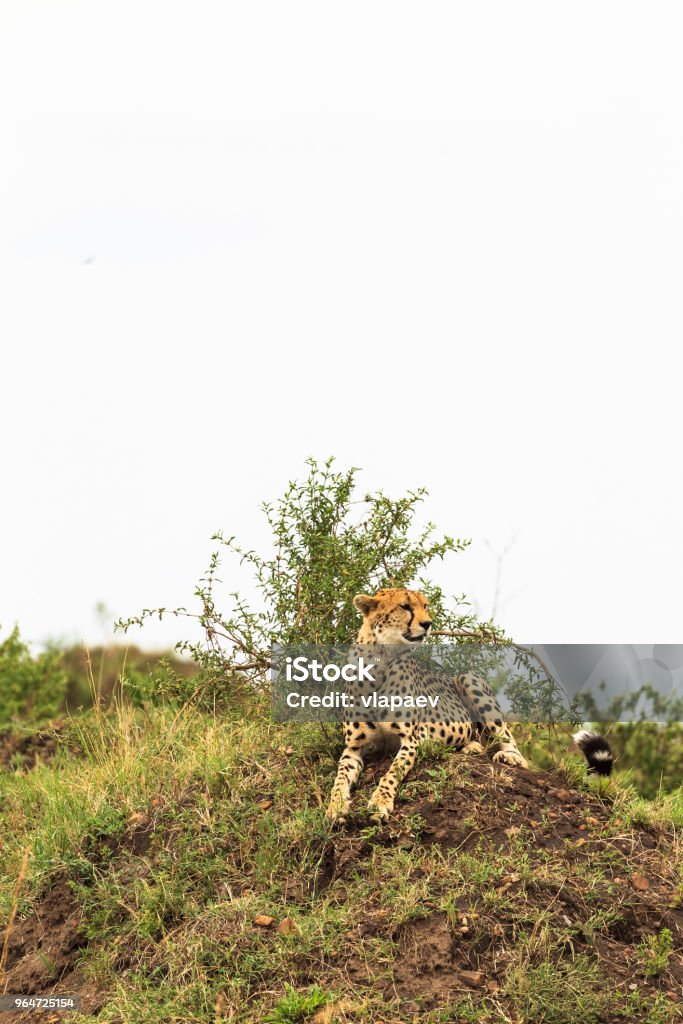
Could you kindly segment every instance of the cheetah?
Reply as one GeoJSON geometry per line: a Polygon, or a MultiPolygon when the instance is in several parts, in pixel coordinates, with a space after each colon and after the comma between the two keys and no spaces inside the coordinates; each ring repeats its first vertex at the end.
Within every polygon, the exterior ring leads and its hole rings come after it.
{"type": "Polygon", "coordinates": [[[440,722],[422,720],[429,712],[405,716],[407,721],[343,722],[344,745],[327,812],[328,820],[342,821],[350,809],[351,791],[364,766],[364,757],[371,751],[387,749],[397,752],[392,765],[380,781],[369,802],[370,813],[377,821],[386,821],[392,812],[399,784],[414,766],[419,745],[431,739],[468,754],[483,754],[485,745],[496,750],[492,755],[493,762],[512,766],[528,767],[507,726],[493,691],[483,679],[468,672],[453,678],[426,668],[410,656],[410,647],[426,640],[432,625],[427,600],[420,592],[392,587],[381,590],[373,596],[357,595],[352,602],[363,618],[356,643],[371,646],[374,662],[379,662],[383,685],[396,690],[412,686],[438,693],[440,712],[446,719],[440,722]],[[389,658],[383,664],[380,645],[391,645],[389,658]]]}

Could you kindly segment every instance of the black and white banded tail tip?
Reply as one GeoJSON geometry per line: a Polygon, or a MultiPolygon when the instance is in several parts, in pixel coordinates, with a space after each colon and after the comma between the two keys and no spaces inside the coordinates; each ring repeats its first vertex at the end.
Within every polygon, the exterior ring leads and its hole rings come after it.
{"type": "Polygon", "coordinates": [[[614,755],[606,739],[600,734],[586,730],[581,730],[573,734],[572,738],[585,757],[588,764],[588,771],[607,776],[611,774],[615,759],[614,755]]]}

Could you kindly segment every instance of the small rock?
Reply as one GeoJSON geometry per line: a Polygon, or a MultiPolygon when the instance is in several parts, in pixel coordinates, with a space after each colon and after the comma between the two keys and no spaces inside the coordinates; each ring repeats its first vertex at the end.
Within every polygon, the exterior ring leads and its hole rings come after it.
{"type": "Polygon", "coordinates": [[[259,927],[266,928],[271,927],[274,922],[274,918],[270,916],[264,914],[260,914],[255,917],[253,924],[259,927]]]}
{"type": "Polygon", "coordinates": [[[638,985],[636,983],[632,983],[628,985],[630,991],[635,991],[638,989],[638,985]]]}
{"type": "Polygon", "coordinates": [[[631,877],[631,883],[634,888],[640,891],[645,891],[649,889],[649,880],[644,876],[635,872],[631,877]]]}
{"type": "Polygon", "coordinates": [[[480,988],[484,981],[484,973],[477,971],[463,971],[459,973],[462,980],[467,986],[473,988],[480,988]]]}
{"type": "Polygon", "coordinates": [[[261,802],[257,805],[259,809],[266,810],[273,806],[273,801],[269,799],[261,802]]]}
{"type": "Polygon", "coordinates": [[[489,992],[493,993],[499,990],[500,987],[497,981],[493,980],[487,981],[486,987],[489,992]]]}
{"type": "Polygon", "coordinates": [[[296,925],[291,917],[285,917],[278,925],[276,931],[280,934],[290,934],[297,931],[296,925]]]}
{"type": "Polygon", "coordinates": [[[598,819],[592,816],[585,818],[586,824],[596,827],[600,827],[601,823],[598,819]]]}
{"type": "Polygon", "coordinates": [[[581,837],[576,841],[575,846],[576,848],[580,848],[581,846],[585,845],[587,841],[585,838],[581,837]]]}

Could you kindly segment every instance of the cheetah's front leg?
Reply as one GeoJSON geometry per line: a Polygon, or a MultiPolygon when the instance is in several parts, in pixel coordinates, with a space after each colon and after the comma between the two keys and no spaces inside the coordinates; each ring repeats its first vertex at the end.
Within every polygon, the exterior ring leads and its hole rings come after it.
{"type": "Polygon", "coordinates": [[[404,738],[390,768],[382,778],[379,783],[369,802],[368,806],[374,819],[381,821],[386,821],[394,808],[394,801],[399,784],[413,767],[416,759],[417,743],[414,738],[404,738]]]}
{"type": "Polygon", "coordinates": [[[350,808],[351,800],[351,791],[358,779],[364,766],[362,747],[363,734],[355,735],[351,729],[345,729],[345,748],[340,758],[337,773],[325,817],[334,822],[343,821],[350,808]]]}

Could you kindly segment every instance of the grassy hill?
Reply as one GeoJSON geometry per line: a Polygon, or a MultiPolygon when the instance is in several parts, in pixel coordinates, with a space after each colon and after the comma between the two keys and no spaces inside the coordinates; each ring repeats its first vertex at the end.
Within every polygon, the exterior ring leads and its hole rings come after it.
{"type": "Polygon", "coordinates": [[[81,994],[83,1012],[68,1019],[136,1024],[160,1022],[363,1022],[616,1022],[666,1024],[683,1018],[683,876],[680,841],[683,813],[680,791],[648,802],[613,781],[601,789],[571,757],[559,769],[515,771],[440,750],[423,757],[402,789],[391,823],[377,828],[361,812],[384,764],[369,765],[355,798],[358,815],[341,830],[329,828],[323,815],[339,749],[333,727],[272,725],[266,708],[253,703],[216,717],[194,708],[143,711],[121,706],[63,723],[0,762],[0,918],[11,925],[0,935],[6,992],[81,994]]]}

